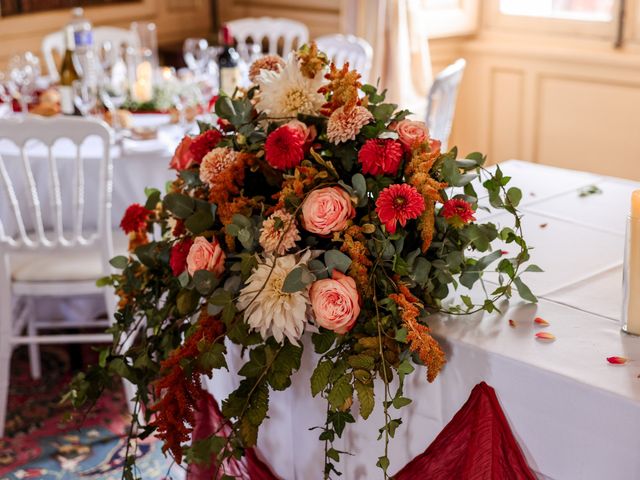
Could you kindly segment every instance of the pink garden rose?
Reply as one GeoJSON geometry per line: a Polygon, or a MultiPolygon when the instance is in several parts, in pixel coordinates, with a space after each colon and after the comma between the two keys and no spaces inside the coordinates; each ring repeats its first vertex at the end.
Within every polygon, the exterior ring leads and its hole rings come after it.
{"type": "Polygon", "coordinates": [[[296,119],[290,121],[285,124],[289,127],[299,131],[306,144],[308,144],[315,140],[317,133],[315,126],[308,126],[304,123],[296,119]]]}
{"type": "Polygon", "coordinates": [[[351,219],[355,216],[355,211],[348,193],[344,190],[338,187],[326,187],[311,192],[306,198],[302,207],[302,223],[304,228],[309,232],[321,235],[328,235],[332,232],[341,231],[345,229],[347,225],[347,221],[351,219]]]}
{"type": "Polygon", "coordinates": [[[425,123],[420,121],[402,120],[396,124],[393,129],[398,133],[399,140],[407,150],[411,150],[424,143],[429,140],[429,131],[425,123]]]}
{"type": "Polygon", "coordinates": [[[170,163],[170,168],[179,171],[181,171],[189,168],[196,160],[193,154],[190,150],[190,147],[193,142],[193,139],[187,135],[182,140],[176,149],[170,163]]]}
{"type": "Polygon", "coordinates": [[[197,270],[207,270],[214,273],[217,276],[221,276],[224,271],[224,263],[226,256],[220,245],[216,239],[211,242],[200,236],[195,238],[193,244],[189,250],[187,258],[187,270],[192,277],[197,270]]]}
{"type": "Polygon", "coordinates": [[[309,293],[310,299],[316,322],[320,326],[340,334],[344,334],[352,328],[360,312],[359,297],[354,279],[334,269],[332,278],[315,281],[311,286],[309,293]]]}

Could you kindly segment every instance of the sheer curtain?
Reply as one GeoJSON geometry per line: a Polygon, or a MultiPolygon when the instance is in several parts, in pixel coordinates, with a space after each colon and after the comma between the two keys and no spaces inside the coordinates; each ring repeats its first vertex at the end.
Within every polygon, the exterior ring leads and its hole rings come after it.
{"type": "Polygon", "coordinates": [[[380,79],[380,87],[388,89],[387,98],[388,100],[412,111],[417,119],[424,119],[426,112],[426,96],[433,79],[427,35],[424,28],[418,24],[422,16],[421,10],[421,0],[342,0],[343,28],[346,32],[365,38],[372,46],[374,55],[370,81],[375,84],[376,79],[380,79]]]}

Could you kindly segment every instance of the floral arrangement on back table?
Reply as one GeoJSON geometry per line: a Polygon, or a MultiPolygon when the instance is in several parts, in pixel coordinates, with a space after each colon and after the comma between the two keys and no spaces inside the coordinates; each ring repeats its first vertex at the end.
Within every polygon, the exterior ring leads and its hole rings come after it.
{"type": "MultiPolygon", "coordinates": [[[[389,465],[386,446],[402,422],[395,411],[412,402],[403,395],[403,380],[417,364],[426,366],[427,381],[433,381],[445,363],[445,355],[426,325],[431,312],[465,313],[496,309],[496,300],[510,296],[514,285],[523,299],[536,300],[518,276],[529,256],[516,208],[521,194],[498,169],[492,174],[482,168],[485,158],[476,152],[458,160],[456,148],[444,154],[423,123],[406,119],[409,111],[399,110],[371,85],[361,85],[358,72],[334,66],[312,43],[285,60],[271,55],[260,59],[251,68],[252,89],[216,100],[219,129],[203,124],[199,136],[183,138],[170,165],[178,174],[165,193],[149,189],[146,205],[130,205],[120,225],[130,236],[130,257],[114,257],[112,265],[123,271],[102,281],[115,287],[120,299],[114,328],[114,346],[101,352],[99,364],[76,380],[71,395],[77,405],[96,397],[113,376],[122,375],[138,386],[137,403],[143,405],[148,425],[133,430],[143,437],[155,432],[177,462],[205,463],[216,457],[222,477],[225,461],[256,444],[259,428],[268,412],[269,390],[286,390],[301,362],[302,337],[307,331],[319,358],[310,380],[311,393],[327,400],[326,424],[320,427],[320,440],[325,443],[325,479],[334,475],[341,454],[331,444],[354,419],[354,404],[364,420],[374,409],[374,381],[384,382],[384,423],[380,429],[386,452],[377,461],[386,478],[389,465]],[[197,401],[205,394],[199,378],[227,365],[225,339],[241,346],[246,355],[239,388],[221,403],[227,435],[198,440],[188,448],[197,401]],[[474,222],[479,198],[472,183],[482,172],[490,204],[513,214],[514,228],[474,222]],[[444,307],[443,300],[460,285],[471,288],[491,263],[500,278],[478,306],[463,294],[461,306],[444,307]],[[504,251],[491,249],[495,239],[513,244],[519,252],[509,259],[504,251]],[[133,331],[140,331],[133,346],[122,348],[133,331]]],[[[127,476],[131,476],[134,455],[130,454],[127,476]]]]}

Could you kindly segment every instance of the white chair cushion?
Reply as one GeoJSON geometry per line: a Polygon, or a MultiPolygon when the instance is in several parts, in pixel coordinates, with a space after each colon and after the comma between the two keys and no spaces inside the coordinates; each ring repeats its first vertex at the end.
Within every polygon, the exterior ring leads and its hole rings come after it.
{"type": "MultiPolygon", "coordinates": [[[[54,252],[50,254],[36,253],[18,253],[10,255],[13,282],[69,282],[94,281],[104,276],[100,252],[100,246],[96,244],[95,248],[81,250],[77,252],[70,251],[66,252],[54,252]]],[[[114,231],[114,255],[127,254],[128,238],[114,231]]]]}

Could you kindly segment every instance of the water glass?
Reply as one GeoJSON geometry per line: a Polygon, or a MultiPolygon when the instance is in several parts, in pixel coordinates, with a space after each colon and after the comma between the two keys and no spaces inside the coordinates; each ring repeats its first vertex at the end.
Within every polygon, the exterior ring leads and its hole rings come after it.
{"type": "Polygon", "coordinates": [[[40,63],[38,57],[31,52],[25,52],[25,53],[13,56],[9,61],[9,74],[11,81],[16,87],[21,108],[23,114],[28,114],[28,104],[34,100],[36,89],[36,84],[40,74],[40,63]]]}
{"type": "Polygon", "coordinates": [[[77,80],[73,82],[74,104],[83,116],[88,116],[95,109],[97,101],[97,87],[94,83],[81,80],[77,80]]]}

